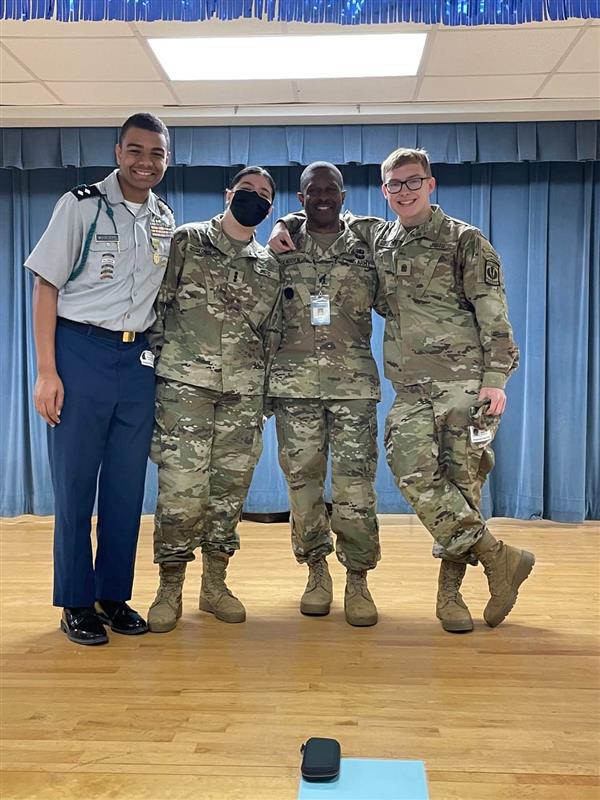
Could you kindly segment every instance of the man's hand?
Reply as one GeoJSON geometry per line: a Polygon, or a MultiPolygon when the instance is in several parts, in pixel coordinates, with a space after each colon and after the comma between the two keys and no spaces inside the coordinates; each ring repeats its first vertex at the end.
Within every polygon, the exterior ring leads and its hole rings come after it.
{"type": "Polygon", "coordinates": [[[494,416],[499,416],[504,412],[506,405],[506,395],[503,389],[482,387],[478,397],[479,401],[488,400],[491,402],[487,413],[494,416]]]}
{"type": "Polygon", "coordinates": [[[60,415],[62,410],[64,399],[64,389],[62,381],[56,372],[46,375],[38,375],[35,386],[34,395],[34,402],[36,410],[49,426],[54,427],[60,423],[60,415]]]}
{"type": "Polygon", "coordinates": [[[286,226],[281,222],[277,222],[272,231],[268,243],[271,248],[276,254],[280,254],[292,251],[296,249],[289,232],[286,226]]]}

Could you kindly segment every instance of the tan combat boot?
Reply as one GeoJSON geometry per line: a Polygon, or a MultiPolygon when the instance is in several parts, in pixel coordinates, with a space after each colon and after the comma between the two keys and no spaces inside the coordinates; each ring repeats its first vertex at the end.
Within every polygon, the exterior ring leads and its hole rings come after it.
{"type": "Polygon", "coordinates": [[[367,575],[366,571],[356,571],[348,570],[345,592],[344,604],[346,619],[348,623],[354,626],[371,626],[376,624],[378,620],[378,612],[368,589],[367,582],[367,575]]]}
{"type": "Polygon", "coordinates": [[[307,584],[300,603],[300,610],[302,614],[313,616],[323,616],[329,614],[332,601],[332,580],[328,568],[326,557],[322,557],[317,560],[308,564],[309,574],[307,584]]]}
{"type": "Polygon", "coordinates": [[[149,609],[147,619],[149,630],[156,633],[167,632],[174,629],[182,613],[182,590],[186,568],[186,563],[160,563],[159,568],[160,583],[156,597],[149,609]]]}
{"type": "Polygon", "coordinates": [[[483,536],[471,549],[483,565],[488,582],[491,597],[484,611],[484,618],[489,627],[495,627],[503,621],[515,604],[519,588],[529,575],[535,562],[535,556],[531,553],[505,544],[501,541],[496,540],[487,530],[483,536]]]}
{"type": "Polygon", "coordinates": [[[450,632],[465,632],[473,630],[473,620],[459,590],[466,571],[466,564],[453,562],[442,558],[439,571],[436,616],[440,620],[444,630],[450,632]]]}
{"type": "Polygon", "coordinates": [[[246,620],[246,612],[242,603],[234,596],[225,583],[226,571],[230,556],[220,552],[203,553],[203,571],[199,604],[199,609],[214,614],[218,620],[230,623],[240,623],[246,620]]]}

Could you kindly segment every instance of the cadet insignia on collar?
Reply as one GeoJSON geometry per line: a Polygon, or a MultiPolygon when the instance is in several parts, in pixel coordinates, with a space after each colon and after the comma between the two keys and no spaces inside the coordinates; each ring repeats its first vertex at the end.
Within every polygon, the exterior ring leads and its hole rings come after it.
{"type": "Polygon", "coordinates": [[[100,197],[102,193],[100,191],[96,185],[87,185],[83,184],[77,186],[70,190],[73,195],[79,200],[81,200],[93,197],[100,197]]]}

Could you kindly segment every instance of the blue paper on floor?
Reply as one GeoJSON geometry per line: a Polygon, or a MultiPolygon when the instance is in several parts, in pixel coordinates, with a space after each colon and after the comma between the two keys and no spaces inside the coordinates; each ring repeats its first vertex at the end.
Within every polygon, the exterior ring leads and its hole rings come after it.
{"type": "Polygon", "coordinates": [[[301,779],[298,800],[428,800],[429,797],[423,761],[407,761],[397,760],[341,758],[340,776],[335,781],[316,783],[301,779]]]}

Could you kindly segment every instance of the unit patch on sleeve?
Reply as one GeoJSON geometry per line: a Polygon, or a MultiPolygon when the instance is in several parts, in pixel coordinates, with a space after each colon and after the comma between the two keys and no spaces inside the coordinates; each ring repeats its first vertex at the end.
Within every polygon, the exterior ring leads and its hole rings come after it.
{"type": "Polygon", "coordinates": [[[489,260],[485,262],[485,271],[484,275],[486,284],[494,286],[500,286],[500,267],[497,262],[489,260]]]}

